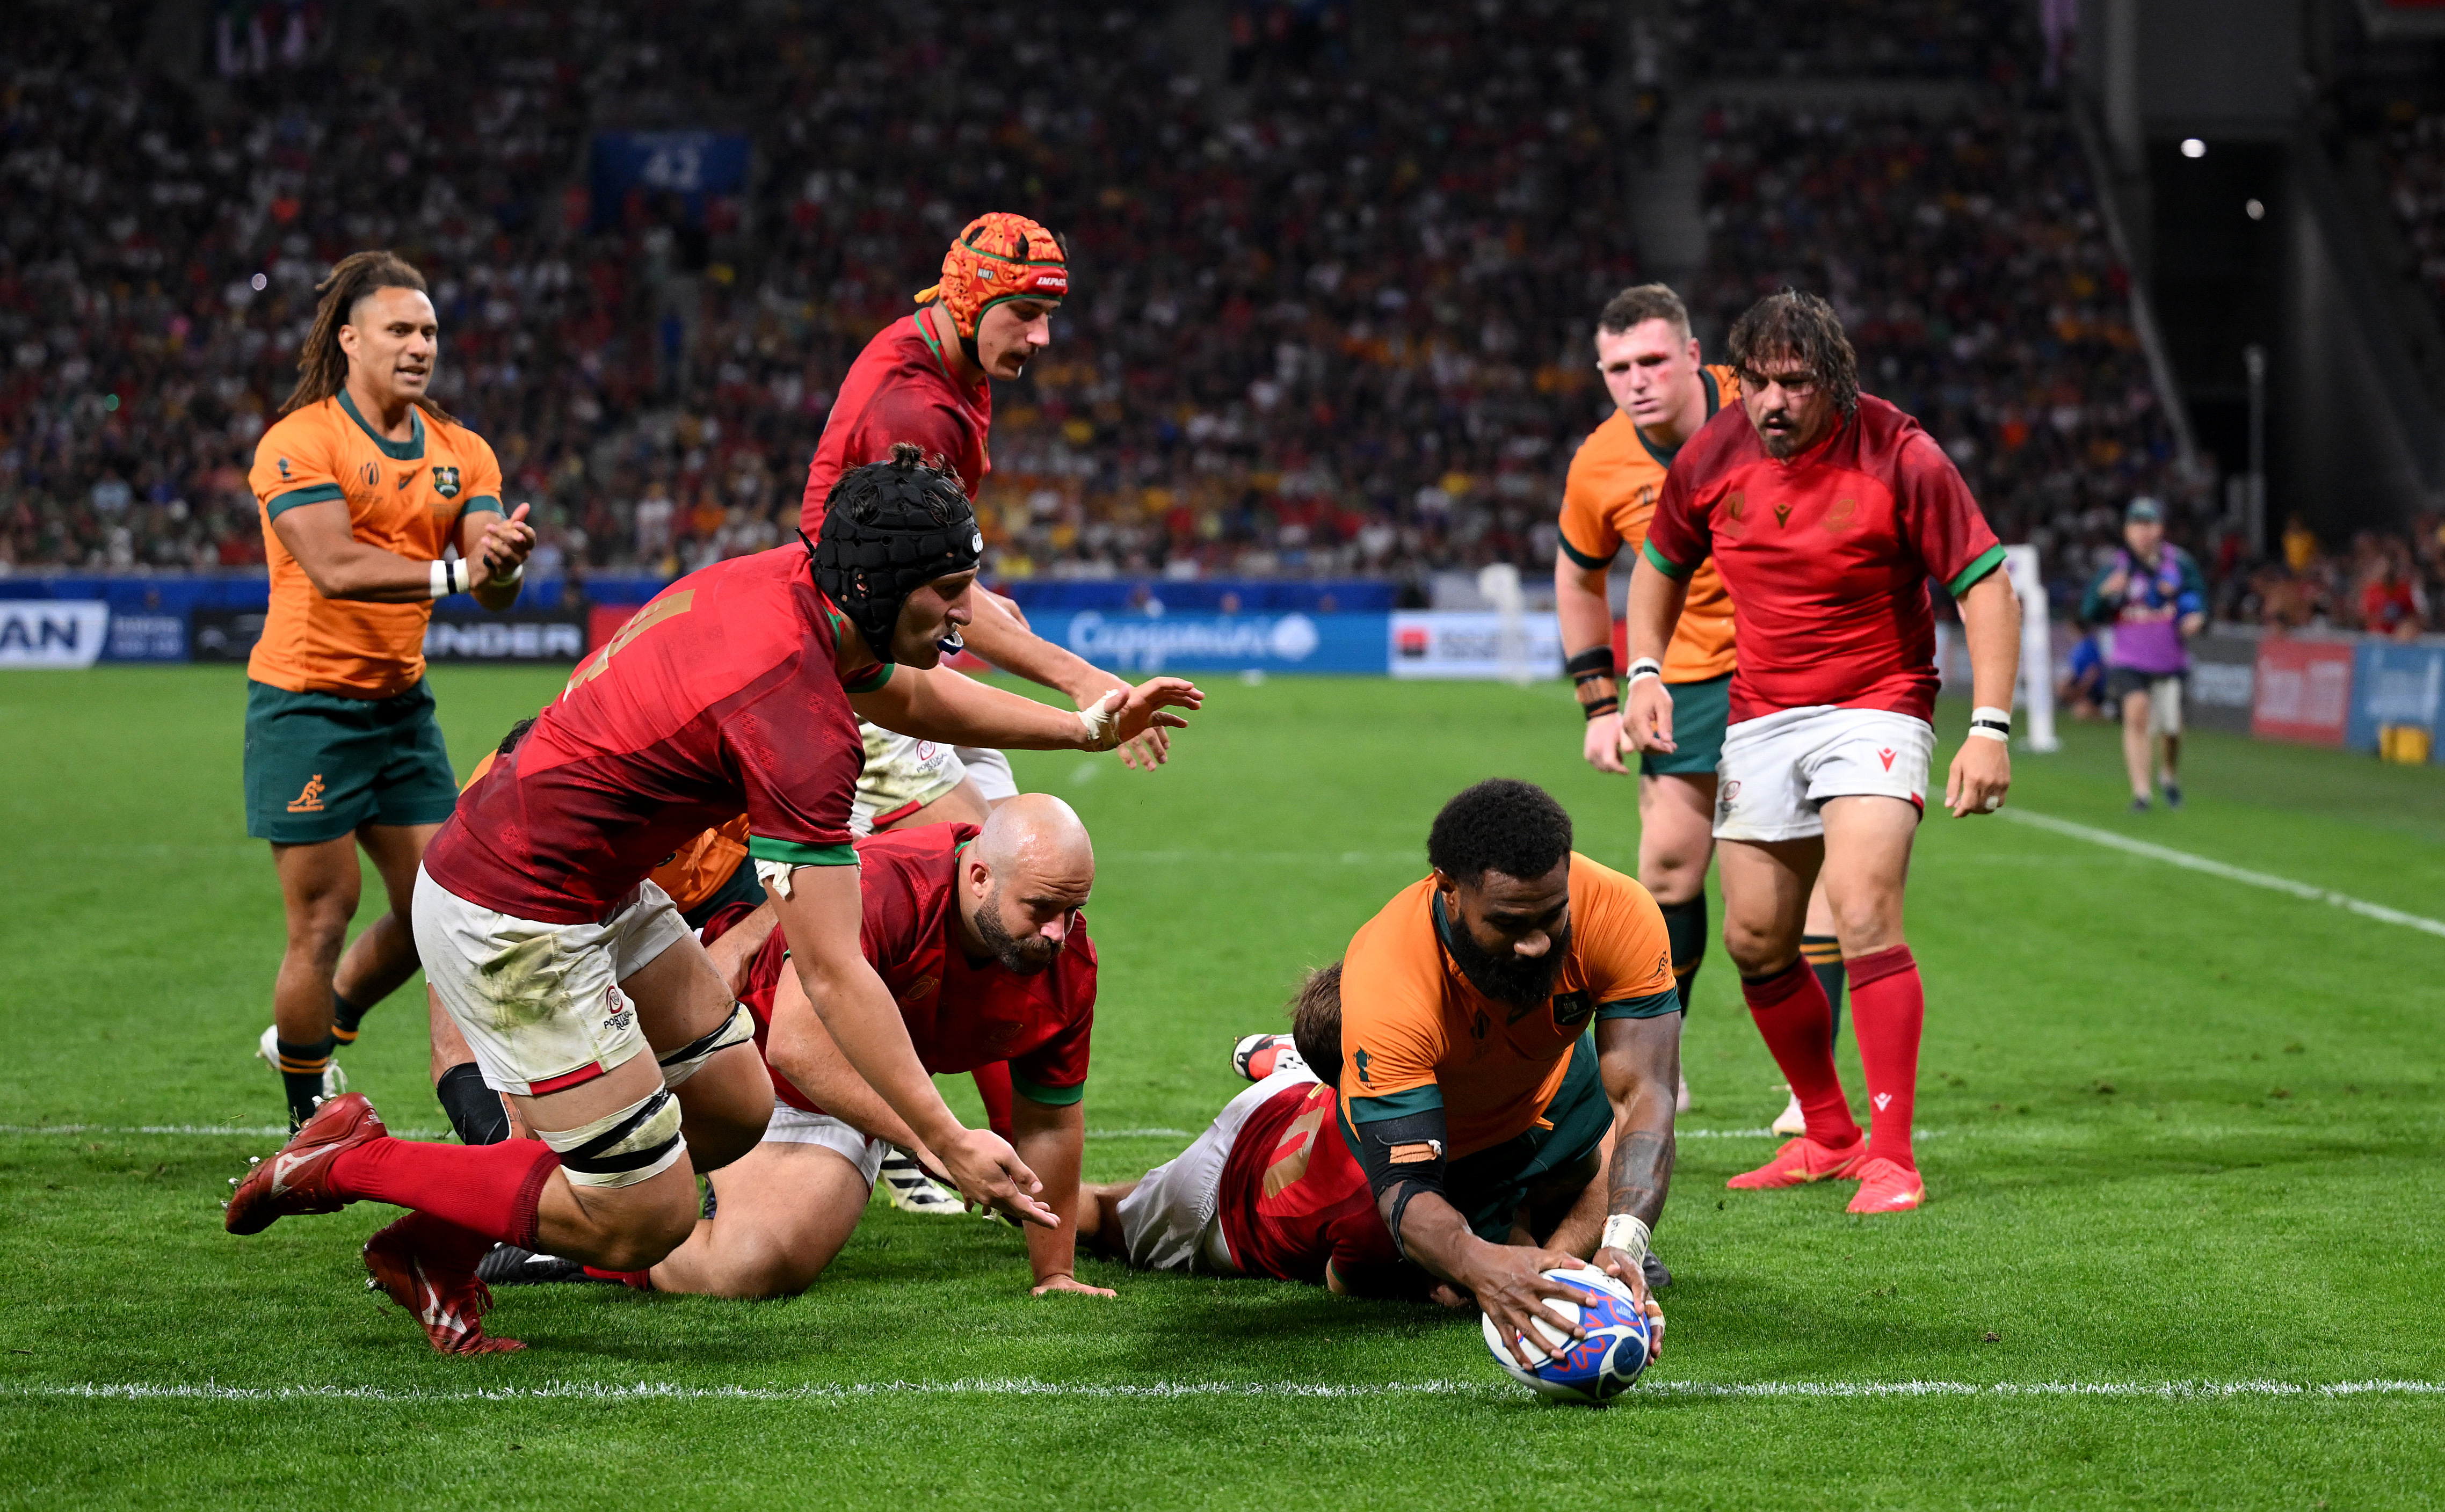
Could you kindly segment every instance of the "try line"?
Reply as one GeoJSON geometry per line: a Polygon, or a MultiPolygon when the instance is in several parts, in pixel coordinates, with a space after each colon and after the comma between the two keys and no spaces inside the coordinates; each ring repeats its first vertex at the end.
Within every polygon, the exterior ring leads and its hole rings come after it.
{"type": "MultiPolygon", "coordinates": [[[[972,1378],[944,1381],[763,1386],[693,1386],[668,1382],[573,1383],[452,1389],[339,1386],[241,1387],[217,1383],[10,1383],[0,1386],[0,1398],[133,1402],[160,1400],[282,1403],[312,1400],[416,1403],[577,1400],[607,1405],[732,1401],[756,1403],[847,1402],[887,1397],[1039,1397],[1148,1400],[1211,1398],[1518,1397],[1518,1389],[1503,1381],[1445,1379],[1341,1385],[1283,1382],[1168,1382],[1115,1384],[1048,1382],[1027,1378],[972,1378]]],[[[2268,1379],[1999,1383],[1920,1380],[1887,1382],[1796,1381],[1643,1383],[1618,1404],[1629,1406],[1640,1395],[1719,1399],[2033,1398],[2144,1398],[2191,1403],[2244,1399],[2330,1400],[2361,1397],[2445,1397],[2445,1382],[2381,1378],[2342,1382],[2300,1383],[2268,1379]]]]}
{"type": "Polygon", "coordinates": [[[2008,807],[1999,811],[1999,816],[2054,832],[2238,883],[2337,906],[2361,916],[2445,938],[2445,922],[2409,913],[2276,875],[2248,869],[2176,849],[2044,814],[2008,807]]]}

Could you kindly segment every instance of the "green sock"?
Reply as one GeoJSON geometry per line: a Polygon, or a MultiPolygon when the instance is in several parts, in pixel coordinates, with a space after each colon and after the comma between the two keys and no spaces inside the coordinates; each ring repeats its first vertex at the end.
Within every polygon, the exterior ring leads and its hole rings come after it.
{"type": "Polygon", "coordinates": [[[302,1045],[276,1039],[275,1043],[292,1132],[310,1117],[323,1092],[324,1074],[331,1056],[335,1040],[327,1035],[317,1043],[302,1045]]]}
{"type": "Polygon", "coordinates": [[[1707,900],[1703,892],[1688,900],[1677,904],[1660,905],[1667,931],[1671,962],[1670,967],[1685,1012],[1690,1007],[1695,978],[1706,952],[1708,924],[1707,900]]]}
{"type": "Polygon", "coordinates": [[[1846,975],[1838,937],[1826,934],[1803,934],[1801,954],[1818,977],[1830,1004],[1832,1031],[1838,1044],[1841,1019],[1846,975]]]}
{"type": "Polygon", "coordinates": [[[334,989],[332,996],[333,1033],[336,1043],[343,1046],[353,1044],[358,1036],[360,1022],[368,1009],[351,1002],[334,989]]]}

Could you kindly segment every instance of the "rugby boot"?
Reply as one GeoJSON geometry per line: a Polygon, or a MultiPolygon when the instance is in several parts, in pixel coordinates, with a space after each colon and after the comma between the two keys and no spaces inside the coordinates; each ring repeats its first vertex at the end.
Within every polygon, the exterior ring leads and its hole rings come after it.
{"type": "Polygon", "coordinates": [[[269,1160],[256,1160],[244,1177],[233,1180],[236,1189],[226,1204],[225,1228],[234,1235],[257,1234],[282,1217],[335,1212],[351,1201],[329,1186],[330,1171],[339,1153],[388,1137],[384,1124],[363,1093],[348,1093],[321,1102],[310,1119],[269,1160]]]}
{"type": "Polygon", "coordinates": [[[1925,1183],[1918,1172],[1883,1158],[1869,1158],[1855,1172],[1862,1184],[1846,1209],[1853,1214],[1875,1214],[1908,1211],[1918,1207],[1926,1198],[1925,1183]]]}
{"type": "Polygon", "coordinates": [[[1669,1267],[1652,1251],[1642,1259],[1642,1278],[1651,1293],[1670,1286],[1673,1279],[1669,1267]]]}
{"type": "Polygon", "coordinates": [[[1306,1064],[1297,1052],[1292,1035],[1261,1033],[1244,1036],[1235,1044],[1231,1064],[1236,1073],[1252,1082],[1261,1081],[1280,1070],[1306,1070],[1306,1064]]]}
{"type": "Polygon", "coordinates": [[[370,1289],[382,1292],[414,1316],[435,1351],[447,1354],[482,1354],[524,1350],[522,1341],[486,1335],[479,1320],[495,1305],[490,1289],[476,1273],[476,1264],[493,1246],[484,1237],[421,1213],[412,1213],[376,1233],[363,1248],[370,1289]]]}
{"type": "Polygon", "coordinates": [[[930,1216],[955,1216],[964,1211],[964,1204],[957,1195],[931,1178],[921,1164],[913,1158],[895,1149],[887,1154],[877,1174],[890,1204],[900,1211],[930,1216]]]}
{"type": "Polygon", "coordinates": [[[1804,1135],[1806,1127],[1804,1113],[1797,1094],[1793,1093],[1789,1097],[1786,1107],[1776,1118],[1770,1127],[1772,1133],[1787,1136],[1804,1135]]]}
{"type": "Polygon", "coordinates": [[[532,1251],[509,1243],[495,1243],[475,1265],[475,1278],[490,1285],[518,1285],[572,1282],[589,1279],[586,1266],[581,1262],[532,1251]]]}
{"type": "Polygon", "coordinates": [[[1785,1142],[1766,1165],[1727,1180],[1726,1187],[1738,1190],[1772,1189],[1851,1176],[1866,1153],[1864,1135],[1846,1147],[1832,1149],[1804,1136],[1785,1142]]]}

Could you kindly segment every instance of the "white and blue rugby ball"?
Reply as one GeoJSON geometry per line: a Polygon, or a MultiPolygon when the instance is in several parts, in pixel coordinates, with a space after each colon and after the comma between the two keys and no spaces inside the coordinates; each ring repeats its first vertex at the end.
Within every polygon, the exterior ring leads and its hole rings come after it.
{"type": "Polygon", "coordinates": [[[1545,1278],[1566,1284],[1585,1298],[1577,1305],[1547,1299],[1543,1305],[1558,1316],[1587,1329],[1587,1337],[1575,1342],[1564,1329],[1538,1320],[1543,1350],[1531,1340],[1531,1353],[1540,1360],[1534,1370],[1523,1369],[1490,1316],[1481,1316],[1483,1336],[1495,1361],[1517,1381],[1551,1400],[1600,1405],[1632,1386],[1647,1367],[1655,1342],[1651,1320],[1634,1300],[1628,1287],[1592,1267],[1544,1271],[1545,1278]]]}

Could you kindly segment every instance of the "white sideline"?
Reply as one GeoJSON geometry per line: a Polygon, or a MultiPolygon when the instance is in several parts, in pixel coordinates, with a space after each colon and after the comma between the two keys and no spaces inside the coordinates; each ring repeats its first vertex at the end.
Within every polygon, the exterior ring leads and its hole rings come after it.
{"type": "Polygon", "coordinates": [[[2445,922],[2416,915],[2287,878],[2236,867],[2198,855],[2025,810],[2007,808],[1999,811],[1999,816],[2057,833],[2242,884],[2337,906],[2363,917],[2445,938],[2445,922]]]}
{"type": "MultiPolygon", "coordinates": [[[[1047,1397],[1157,1400],[1205,1397],[1350,1398],[1412,1396],[1518,1396],[1517,1388],[1502,1381],[1440,1379],[1344,1385],[1264,1382],[1062,1383],[1022,1378],[970,1378],[938,1382],[893,1382],[757,1387],[691,1386],[666,1382],[602,1383],[568,1382],[452,1390],[363,1386],[241,1387],[216,1383],[0,1383],[0,1398],[105,1401],[197,1400],[242,1402],[328,1400],[418,1403],[575,1400],[610,1404],[671,1401],[822,1402],[893,1396],[1047,1397]]],[[[2383,1379],[2302,1384],[2269,1379],[2001,1383],[1916,1380],[1891,1382],[1652,1382],[1637,1387],[1624,1404],[1642,1394],[1712,1399],[2042,1398],[2147,1398],[2184,1402],[2247,1399],[2327,1400],[2368,1396],[2445,1397],[2445,1382],[2383,1379]]]]}

